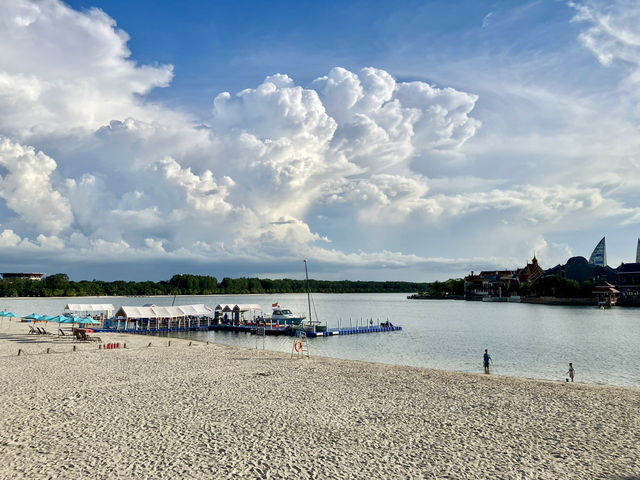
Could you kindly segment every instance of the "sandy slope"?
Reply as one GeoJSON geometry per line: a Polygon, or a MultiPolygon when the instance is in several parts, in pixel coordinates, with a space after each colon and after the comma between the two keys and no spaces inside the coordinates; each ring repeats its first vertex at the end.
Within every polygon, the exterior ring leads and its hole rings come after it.
{"type": "Polygon", "coordinates": [[[70,341],[47,339],[34,343],[15,326],[8,332],[4,321],[0,327],[0,478],[410,478],[549,478],[640,478],[640,389],[569,384],[445,372],[320,358],[292,359],[282,354],[179,341],[145,337],[100,335],[107,341],[128,341],[127,350],[98,350],[96,345],[84,345],[74,353],[70,341]],[[65,353],[43,354],[47,347],[65,353]],[[28,355],[16,356],[17,348],[24,348],[28,355]]]}

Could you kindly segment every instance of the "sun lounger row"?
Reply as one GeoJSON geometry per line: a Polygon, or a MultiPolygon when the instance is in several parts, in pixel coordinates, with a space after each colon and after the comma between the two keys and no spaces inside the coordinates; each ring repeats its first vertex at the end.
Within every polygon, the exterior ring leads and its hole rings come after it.
{"type": "Polygon", "coordinates": [[[74,331],[74,335],[77,340],[82,341],[89,341],[100,342],[102,341],[100,337],[96,336],[91,336],[87,334],[84,330],[76,329],[74,331]]]}
{"type": "Polygon", "coordinates": [[[45,330],[44,328],[40,327],[29,326],[30,330],[28,333],[31,334],[45,335],[49,335],[50,333],[45,330]]]}

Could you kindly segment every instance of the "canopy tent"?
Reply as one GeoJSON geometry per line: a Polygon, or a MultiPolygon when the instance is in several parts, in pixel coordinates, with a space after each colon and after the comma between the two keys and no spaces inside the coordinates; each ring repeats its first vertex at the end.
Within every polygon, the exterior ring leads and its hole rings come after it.
{"type": "Polygon", "coordinates": [[[206,316],[212,316],[213,310],[203,304],[193,304],[195,305],[171,306],[164,307],[158,306],[143,307],[129,306],[123,306],[116,312],[116,317],[128,319],[155,319],[174,318],[191,316],[195,317],[206,316]]]}
{"type": "Polygon", "coordinates": [[[111,317],[115,309],[112,304],[67,304],[64,309],[65,313],[86,315],[89,316],[94,316],[111,317]]]}
{"type": "Polygon", "coordinates": [[[262,311],[261,305],[257,304],[234,304],[236,305],[228,304],[220,304],[215,307],[215,309],[224,312],[231,312],[231,311],[244,313],[245,312],[258,311],[262,311]]]}
{"type": "Polygon", "coordinates": [[[233,309],[235,305],[231,304],[218,304],[215,308],[216,311],[226,312],[230,312],[234,310],[233,309]]]}
{"type": "Polygon", "coordinates": [[[251,319],[255,319],[256,315],[255,314],[256,311],[262,312],[262,307],[258,304],[220,304],[215,307],[216,320],[220,318],[224,313],[225,322],[228,320],[227,313],[232,312],[232,321],[237,324],[247,321],[244,317],[245,312],[250,312],[251,319]]]}
{"type": "Polygon", "coordinates": [[[165,307],[153,305],[147,306],[123,306],[116,312],[117,328],[119,332],[121,323],[124,320],[124,328],[128,329],[132,328],[136,330],[145,328],[145,323],[147,330],[153,329],[191,328],[192,326],[201,327],[201,319],[204,317],[208,318],[207,323],[209,327],[214,311],[203,304],[192,304],[194,305],[170,306],[165,307]]]}

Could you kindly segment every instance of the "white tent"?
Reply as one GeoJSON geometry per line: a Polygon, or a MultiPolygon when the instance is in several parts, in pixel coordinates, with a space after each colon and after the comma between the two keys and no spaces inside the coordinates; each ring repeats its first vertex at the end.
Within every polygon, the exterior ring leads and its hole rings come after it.
{"type": "Polygon", "coordinates": [[[261,305],[257,304],[220,304],[215,307],[215,309],[224,312],[229,312],[233,311],[240,312],[262,311],[261,305]]]}
{"type": "Polygon", "coordinates": [[[212,316],[213,310],[203,304],[193,304],[195,305],[171,306],[164,307],[160,306],[139,307],[135,306],[121,306],[115,316],[127,319],[152,319],[177,318],[191,316],[195,317],[208,316],[212,316]]]}
{"type": "Polygon", "coordinates": [[[251,312],[256,311],[262,311],[262,309],[261,305],[257,304],[238,304],[233,307],[233,311],[247,312],[247,311],[251,312]]]}
{"type": "Polygon", "coordinates": [[[218,304],[215,308],[215,310],[218,310],[224,312],[232,312],[235,305],[231,304],[218,304]]]}
{"type": "Polygon", "coordinates": [[[67,313],[79,315],[96,316],[111,317],[115,308],[112,304],[67,304],[64,309],[64,313],[67,313]]]}
{"type": "Polygon", "coordinates": [[[124,323],[125,328],[144,329],[150,330],[153,324],[153,329],[168,328],[190,328],[194,326],[198,328],[202,326],[201,321],[202,317],[209,317],[206,323],[209,327],[213,314],[213,310],[203,304],[196,304],[192,305],[172,306],[158,306],[154,305],[146,306],[123,306],[117,311],[116,316],[118,320],[118,330],[120,330],[121,319],[124,323]]]}

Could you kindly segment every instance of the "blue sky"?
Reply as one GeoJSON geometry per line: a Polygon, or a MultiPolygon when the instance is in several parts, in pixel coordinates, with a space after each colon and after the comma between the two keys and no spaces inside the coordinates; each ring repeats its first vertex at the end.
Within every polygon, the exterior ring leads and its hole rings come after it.
{"type": "Polygon", "coordinates": [[[545,268],[577,255],[588,256],[599,239],[606,234],[610,266],[632,260],[640,230],[639,158],[640,6],[630,1],[435,2],[209,2],[1,0],[0,97],[0,246],[7,270],[65,271],[73,278],[165,279],[183,271],[221,276],[302,276],[301,258],[308,258],[317,278],[431,280],[462,276],[472,270],[521,267],[535,252],[545,268]]]}

